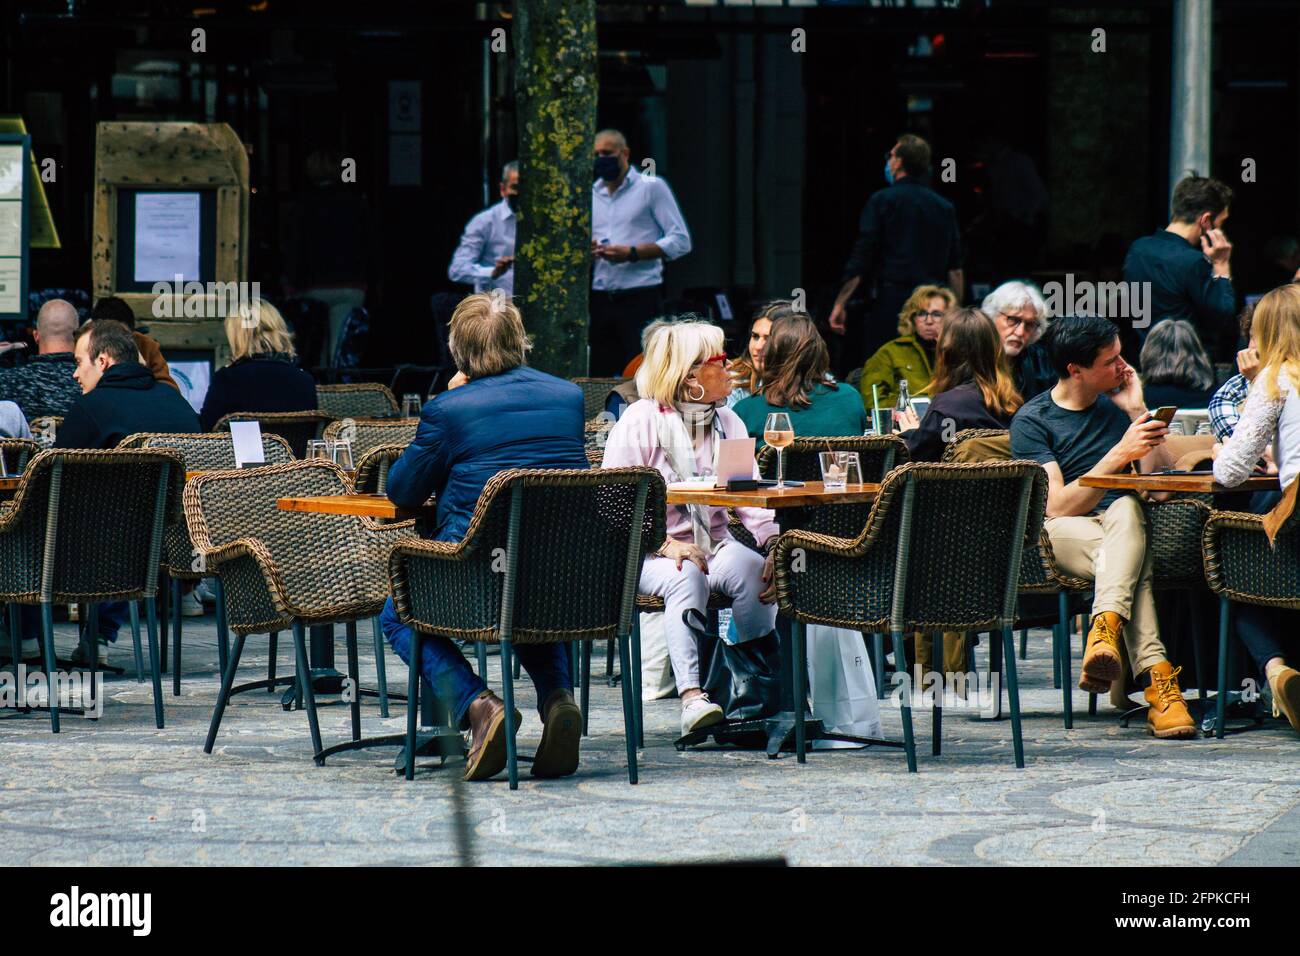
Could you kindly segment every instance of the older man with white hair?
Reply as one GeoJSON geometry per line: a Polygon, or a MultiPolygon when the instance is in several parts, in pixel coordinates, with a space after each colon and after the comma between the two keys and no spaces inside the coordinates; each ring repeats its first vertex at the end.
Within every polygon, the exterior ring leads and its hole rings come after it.
{"type": "Polygon", "coordinates": [[[1017,387],[1025,401],[1056,385],[1057,377],[1045,350],[1037,343],[1052,320],[1051,312],[1040,290],[1031,283],[1016,280],[1002,283],[982,301],[981,310],[993,320],[1001,339],[1003,350],[1011,367],[1017,387]]]}

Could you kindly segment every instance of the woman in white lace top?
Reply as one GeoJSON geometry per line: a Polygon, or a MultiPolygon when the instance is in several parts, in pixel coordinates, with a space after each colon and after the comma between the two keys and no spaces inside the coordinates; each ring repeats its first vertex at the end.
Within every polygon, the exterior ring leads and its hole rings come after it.
{"type": "MultiPolygon", "coordinates": [[[[1240,421],[1224,444],[1215,448],[1214,474],[1217,482],[1230,487],[1238,485],[1252,473],[1271,442],[1281,488],[1286,489],[1300,473],[1300,325],[1300,285],[1292,284],[1269,291],[1256,305],[1252,330],[1260,358],[1260,368],[1252,384],[1240,421]]],[[[1288,661],[1300,663],[1300,611],[1237,603],[1233,609],[1238,634],[1272,689],[1275,716],[1285,716],[1300,734],[1300,673],[1288,661]]],[[[1281,492],[1262,492],[1252,497],[1250,510],[1258,514],[1271,510],[1281,498],[1281,492]]]]}

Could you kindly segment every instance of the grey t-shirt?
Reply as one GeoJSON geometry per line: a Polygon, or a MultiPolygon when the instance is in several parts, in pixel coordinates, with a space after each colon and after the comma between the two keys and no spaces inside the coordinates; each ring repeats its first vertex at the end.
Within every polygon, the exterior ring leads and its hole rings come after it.
{"type": "MultiPolygon", "coordinates": [[[[1054,402],[1049,390],[1036,395],[1018,410],[1011,423],[1010,434],[1011,451],[1014,458],[1032,460],[1041,464],[1053,461],[1057,463],[1067,484],[1091,470],[1104,455],[1119,442],[1131,423],[1129,416],[1104,394],[1087,410],[1074,411],[1063,408],[1054,402]]],[[[1124,491],[1107,491],[1094,510],[1103,511],[1124,491]]]]}

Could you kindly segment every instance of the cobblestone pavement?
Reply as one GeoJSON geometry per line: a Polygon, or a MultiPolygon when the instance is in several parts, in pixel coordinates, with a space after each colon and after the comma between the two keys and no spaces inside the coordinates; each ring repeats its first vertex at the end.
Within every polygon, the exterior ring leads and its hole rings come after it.
{"type": "MultiPolygon", "coordinates": [[[[69,716],[55,737],[44,714],[0,713],[0,864],[458,864],[455,805],[462,805],[472,860],[481,864],[527,865],[784,858],[794,864],[1010,865],[1300,863],[1300,739],[1277,721],[1224,740],[1156,741],[1139,721],[1123,730],[1105,700],[1093,719],[1077,694],[1074,730],[1063,730],[1046,632],[1031,633],[1029,660],[1020,663],[1027,768],[1013,765],[1009,721],[945,715],[943,756],[929,756],[929,714],[916,715],[920,773],[908,775],[901,752],[883,749],[813,753],[806,764],[733,750],[674,751],[679,706],[674,699],[649,703],[639,785],[627,785],[620,693],[596,680],[590,730],[578,775],[561,781],[532,781],[524,765],[519,791],[511,793],[504,780],[457,787],[454,767],[421,770],[410,784],[391,772],[395,749],[361,751],[313,766],[305,712],[284,712],[273,697],[257,690],[234,697],[212,756],[201,750],[218,685],[214,626],[210,617],[186,620],[183,694],[174,698],[165,677],[166,730],[155,730],[149,686],[129,676],[109,680],[103,718],[96,722],[69,716]]],[[[541,728],[527,678],[521,684],[521,754],[534,749],[541,728]]],[[[403,731],[404,706],[383,722],[373,698],[365,698],[362,730],[368,735],[403,731]]],[[[326,742],[348,736],[348,709],[336,703],[321,710],[326,742]]],[[[267,642],[250,637],[241,672],[248,680],[265,675],[267,642]]],[[[362,683],[374,686],[368,626],[362,625],[362,683]]],[[[110,649],[107,660],[134,671],[128,643],[110,649]]],[[[387,670],[394,689],[404,688],[404,667],[390,653],[387,670]]],[[[281,636],[280,668],[291,672],[291,644],[281,636]]],[[[898,711],[885,709],[886,734],[899,733],[898,711]]],[[[69,625],[60,625],[60,647],[69,651],[75,639],[69,625]]],[[[499,658],[489,658],[495,686],[499,658]]]]}

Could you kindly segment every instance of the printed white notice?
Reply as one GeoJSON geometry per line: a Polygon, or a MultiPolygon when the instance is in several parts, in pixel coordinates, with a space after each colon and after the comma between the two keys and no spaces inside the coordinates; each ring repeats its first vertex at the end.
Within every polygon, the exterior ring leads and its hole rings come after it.
{"type": "Polygon", "coordinates": [[[134,282],[173,281],[178,274],[184,282],[200,280],[200,195],[195,192],[136,193],[135,211],[134,282]]]}
{"type": "Polygon", "coordinates": [[[236,468],[242,468],[248,464],[259,464],[265,462],[260,424],[257,420],[248,422],[229,422],[232,438],[236,468]]]}

